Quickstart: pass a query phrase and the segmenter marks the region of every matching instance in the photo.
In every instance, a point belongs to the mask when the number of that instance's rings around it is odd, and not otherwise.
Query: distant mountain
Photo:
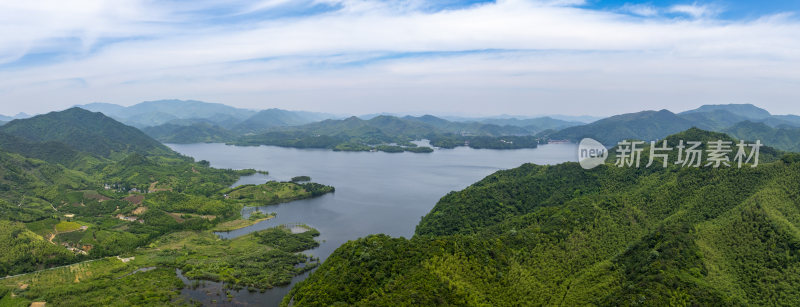
[[[9,121],[4,121],[0,120],[0,126],[4,125]]]
[[[586,115],[578,116],[563,115],[557,114],[553,114],[555,115],[548,115],[545,117],[549,117],[555,119],[569,122],[573,122],[590,123],[604,118],[605,117],[591,116]]]
[[[276,127],[293,126],[301,125],[323,120],[331,117],[331,115],[320,113],[297,111],[290,111],[273,108],[261,111],[255,114],[243,121],[233,126],[232,130],[242,133],[248,133],[261,132],[270,128]]]
[[[359,118],[365,120],[369,120],[379,116],[387,116],[398,117],[402,117],[403,115],[395,113],[383,112],[379,113],[374,113],[361,115],[357,116]]]
[[[15,119],[22,119],[31,117],[32,116],[28,114],[23,112],[20,112],[13,116],[0,115],[0,121],[4,121],[7,122],[11,121]]]
[[[139,128],[160,125],[171,122],[179,120],[179,118],[171,114],[162,112],[151,112],[147,113],[143,113],[136,115],[132,115],[128,117],[113,116],[113,118],[126,124],[132,126]]]
[[[173,154],[171,150],[137,129],[120,123],[115,120],[100,113],[96,113],[78,108],[72,108],[67,110],[40,115],[27,119],[18,119],[0,127],[0,132],[11,135],[30,143],[38,143],[55,142],[62,143],[75,151],[84,152],[107,158],[115,158],[132,153],[147,154]]]
[[[618,142],[625,139],[636,139],[648,141],[651,140],[661,139],[671,134],[686,130],[694,126],[693,122],[680,117],[673,113],[667,110],[659,111],[647,111],[618,115],[603,119],[586,125],[570,127],[548,135],[552,139],[562,139],[574,141],[578,141],[583,138],[593,138],[606,145],[614,145]]]
[[[124,123],[138,128],[151,127],[169,124],[187,126],[199,123],[206,123],[241,133],[249,133],[260,132],[272,127],[299,125],[334,117],[329,114],[299,111],[289,111],[277,109],[271,109],[260,111],[236,108],[222,104],[190,100],[159,100],[144,102],[128,107],[105,103],[94,103],[77,106],[96,112],[101,112]]]
[[[764,144],[779,149],[789,151],[800,152],[800,128],[792,127],[788,127],[774,128],[764,123],[759,123],[748,121],[744,121],[724,130],[725,132],[737,138],[751,142],[759,140]]]
[[[738,123],[746,120],[752,122],[760,122],[772,127],[780,127],[784,126],[795,127],[800,127],[800,116],[794,115],[772,115],[767,111],[751,104],[731,104],[727,105],[705,105],[693,110],[683,112],[678,114],[679,116],[692,121],[700,128],[717,131],[722,131]]]
[[[770,117],[761,121],[766,124],[773,127],[786,126],[796,127],[800,127],[800,116],[794,115],[773,115]]]
[[[679,114],[683,114],[709,112],[721,110],[726,111],[738,116],[753,120],[762,120],[770,117],[771,115],[768,111],[751,104],[723,104],[721,105],[704,105],[696,109],[683,112]]]
[[[116,104],[98,102],[81,105],[75,106],[87,110],[95,112],[100,112],[108,116],[114,116],[125,115],[124,113],[127,108]]]
[[[749,120],[750,118],[741,115],[735,114],[727,110],[721,109],[717,109],[704,112],[692,112],[686,113],[686,112],[678,114],[678,116],[692,122],[697,127],[701,129],[713,131],[720,131],[742,121]]]
[[[160,125],[181,119],[207,119],[217,124],[230,124],[232,125],[249,117],[256,113],[255,111],[236,108],[221,104],[190,100],[159,100],[157,101],[147,101],[128,107],[105,103],[95,103],[77,106],[91,111],[100,112],[133,126],[140,127],[155,126]]]
[[[406,147],[401,150],[409,151],[416,146],[409,141],[428,138],[433,146],[450,148],[467,144],[471,147],[504,149],[519,148],[532,148],[537,146],[538,140],[522,127],[493,125],[474,122],[468,123],[452,122],[429,115],[419,117],[407,116],[402,118],[382,115],[366,120],[354,116],[339,120],[326,120],[299,126],[283,127],[275,127],[264,133],[245,136],[233,143],[240,145],[271,145],[304,148],[327,148],[338,150],[356,151],[378,149],[383,145]]]
[[[522,119],[511,118],[509,119],[488,119],[480,121],[481,123],[488,124],[492,124],[502,126],[512,126],[523,127],[535,134],[536,133],[550,129],[562,129],[575,126],[583,125],[583,122],[573,121],[567,121],[551,118],[553,117],[538,117],[540,118]]]
[[[434,127],[444,128],[453,123],[453,122],[431,115],[425,115],[417,117],[411,116],[406,116],[402,119],[409,120],[413,120],[428,124]]]
[[[395,137],[421,138],[435,130],[433,126],[426,123],[401,119],[393,116],[387,116],[381,115],[368,120],[363,120],[354,116],[343,120],[326,120],[301,126],[284,129],[291,131],[305,131],[312,134],[319,135],[328,135],[364,138],[366,142],[375,144],[395,141]]]
[[[182,125],[168,124],[152,127],[147,127],[142,129],[143,132],[157,140],[164,143],[200,143],[223,142],[227,142],[235,139],[238,135],[224,128],[214,125],[206,123],[196,123],[189,125]]]
[[[117,108],[104,103],[101,107],[108,110],[116,110],[112,115],[124,116],[128,117],[151,113],[162,113],[171,115],[177,118],[209,118],[220,114],[238,117],[248,117],[255,113],[255,111],[237,108],[217,103],[213,103],[191,100],[159,100],[155,101],[147,101],[128,107]]]
[[[418,117],[408,116],[401,118],[407,120],[416,121],[428,124],[438,129],[442,132],[466,135],[485,135],[492,136],[515,135],[532,135],[536,132],[523,127],[510,125],[501,125],[489,123],[475,122],[458,122],[450,121],[430,115],[426,115]]]
[[[579,125],[596,121],[601,119],[604,117],[588,116],[577,116],[554,114],[553,115],[531,116],[526,116],[504,115],[485,117],[469,117],[447,116],[441,116],[441,118],[451,121],[460,122],[474,122],[491,123],[503,125],[511,125],[526,126],[531,124],[525,124],[523,121],[532,120],[534,125],[543,120],[558,120],[557,124],[568,123],[575,123],[575,125]],[[508,120],[508,122],[501,122],[504,120]]]

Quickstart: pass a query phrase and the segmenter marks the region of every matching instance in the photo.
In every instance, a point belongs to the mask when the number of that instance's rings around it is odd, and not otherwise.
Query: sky
[[[800,113],[800,0],[745,1],[737,0],[702,1],[536,0],[461,1],[455,0],[234,0],[220,1],[198,0],[32,0],[22,1],[0,0],[0,114],[40,113],[92,102],[105,102],[126,105],[157,99],[194,99],[253,109],[277,108],[349,114],[377,113],[381,112],[442,115],[555,114],[604,116],[650,109],[688,110],[703,104],[753,103],[775,114]]]

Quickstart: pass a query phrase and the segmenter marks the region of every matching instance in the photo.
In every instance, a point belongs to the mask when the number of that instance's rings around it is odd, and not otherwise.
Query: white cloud
[[[657,16],[660,10],[652,5],[646,4],[637,4],[625,3],[620,9],[620,11],[627,12],[632,14],[646,17],[650,17]]]
[[[669,12],[689,15],[694,18],[698,18],[711,17],[715,16],[722,12],[722,11],[719,7],[711,5],[700,5],[696,3],[689,5],[674,5],[669,8]]]
[[[643,7],[629,9],[649,18],[636,18],[614,12],[595,11],[573,6],[584,1],[537,1],[513,0],[434,12],[420,10],[420,1],[318,0],[314,2],[341,5],[343,9],[312,16],[248,21],[234,24],[209,22],[207,12],[220,8],[218,3],[207,1],[173,4],[168,2],[124,0],[107,6],[104,1],[61,2],[0,4],[0,31],[0,63],[8,63],[32,52],[67,49],[74,54],[54,63],[0,69],[0,96],[5,114],[20,111],[38,112],[90,101],[129,103],[167,97],[205,99],[248,107],[278,107],[342,112],[415,111],[442,112],[456,107],[465,112],[486,111],[485,104],[491,102],[499,113],[556,113],[613,112],[716,102],[771,102],[777,107],[798,99],[800,59],[800,24],[784,16],[774,16],[752,21],[718,21],[707,13],[695,12],[693,20],[659,17]],[[224,16],[249,14],[292,4],[278,0],[229,2]],[[141,37],[98,47],[99,40],[130,37]],[[62,38],[74,36],[81,40],[78,47]],[[470,50],[509,50],[503,51],[461,53]]]

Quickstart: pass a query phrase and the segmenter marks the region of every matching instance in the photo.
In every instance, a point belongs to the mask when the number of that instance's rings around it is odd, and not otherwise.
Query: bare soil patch
[[[134,204],[139,205],[142,203],[145,197],[146,196],[141,194],[137,194],[135,195],[131,195],[127,197],[124,198],[125,201],[128,201]]]

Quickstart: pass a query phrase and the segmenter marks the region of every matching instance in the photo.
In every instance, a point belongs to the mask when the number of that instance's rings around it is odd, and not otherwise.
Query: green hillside
[[[636,139],[649,141],[663,138],[668,135],[688,129],[696,125],[692,122],[678,116],[667,110],[659,111],[644,111],[636,113],[617,115],[588,124],[581,126],[567,128],[549,135],[550,139],[562,139],[576,141],[585,138],[592,138],[606,145],[613,145],[622,140],[627,139]]]
[[[748,117],[738,115],[724,109],[719,109],[715,110],[711,110],[706,112],[692,112],[679,114],[678,116],[692,122],[694,126],[702,129],[709,130],[720,131],[743,121],[748,120]]]
[[[232,127],[232,130],[242,133],[249,133],[262,132],[267,129],[275,127],[294,126],[301,125],[323,120],[329,118],[326,114],[307,112],[288,111],[279,109],[268,109],[259,112],[244,120]]]
[[[446,195],[418,225],[415,236],[410,239],[374,235],[346,243],[338,249],[306,280],[298,284],[284,300],[284,305],[292,299],[295,306],[319,306],[345,303],[363,306],[410,305],[510,306],[522,303],[533,305],[800,305],[800,210],[800,159],[796,153],[776,161],[762,164],[755,168],[622,168],[606,165],[587,171],[574,162],[551,166],[525,165],[493,174],[463,190]]]
[[[28,222],[44,219],[56,214],[53,204],[58,204],[66,200],[66,191],[83,189],[90,186],[91,178],[83,172],[67,169],[62,166],[24,157],[17,154],[0,151],[0,219]]]
[[[163,124],[159,126],[142,128],[142,131],[151,137],[161,142],[166,143],[184,144],[193,143],[225,142],[236,138],[237,134],[219,126],[203,123],[197,123],[189,125]]]
[[[763,143],[782,150],[793,151],[800,151],[800,128],[784,126],[777,128],[771,127],[764,123],[757,123],[748,121],[744,121],[724,130],[725,132],[738,138],[754,141],[759,140]]]
[[[228,286],[256,290],[288,284],[293,277],[314,268],[318,262],[314,258],[299,252],[319,245],[314,239],[320,233],[309,227],[306,232],[296,233],[292,229],[278,227],[230,241],[219,239],[212,230],[246,224],[241,214],[243,206],[274,204],[300,199],[316,197],[334,191],[333,187],[312,183],[276,182],[230,188],[242,176],[255,174],[255,170],[231,170],[210,168],[208,161],[197,161],[175,153],[136,129],[119,123],[103,114],[73,108],[11,123],[10,128],[0,133],[0,250],[0,297],[0,305],[29,306],[32,302],[46,301],[48,305],[158,305],[181,304],[177,299],[183,284],[175,273],[178,267],[197,284],[201,280],[225,281]],[[259,219],[259,214],[252,214],[252,224]]]
[[[772,116],[768,111],[751,104],[721,104],[717,105],[704,105],[696,109],[682,112],[681,115],[696,113],[701,113],[721,111],[725,111],[736,116],[752,120],[759,120],[768,118]]]
[[[90,162],[94,159],[88,154],[80,152],[61,142],[51,141],[41,143],[33,142],[29,142],[15,136],[0,132],[0,148],[9,152],[13,152],[27,157],[34,158],[67,166],[74,167],[79,167],[86,163]]]
[[[27,119],[15,120],[1,127],[0,132],[14,136],[29,142],[41,143],[46,142],[57,142],[62,143],[77,151],[90,153],[104,158],[121,157],[130,153],[149,154],[175,154],[170,149],[149,137],[137,129],[120,123],[100,113],[95,113],[78,108],[72,108],[67,110],[40,115]]]
[[[800,128],[800,117],[792,115],[772,115],[765,110],[750,104],[728,104],[724,105],[705,105],[695,109],[676,114],[666,110],[656,111],[647,111],[617,115],[588,124],[570,127],[557,131],[544,131],[540,135],[549,139],[568,140],[576,142],[586,137],[595,139],[606,145],[611,146],[624,139],[653,140],[661,139],[671,134],[693,127],[711,131],[724,132],[746,139],[771,139],[769,145],[782,150],[796,150],[797,142],[791,143],[795,133],[792,128]],[[766,128],[749,125],[746,122],[763,124]],[[753,129],[753,133],[746,132]],[[771,127],[776,129],[765,129]]]

